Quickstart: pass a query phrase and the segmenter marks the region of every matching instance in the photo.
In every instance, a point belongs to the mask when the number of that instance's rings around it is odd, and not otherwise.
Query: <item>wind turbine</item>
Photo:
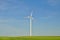
[[[24,18],[29,18],[30,22],[30,31],[29,35],[32,36],[32,23],[33,17],[32,16],[32,12],[31,12],[30,16]]]

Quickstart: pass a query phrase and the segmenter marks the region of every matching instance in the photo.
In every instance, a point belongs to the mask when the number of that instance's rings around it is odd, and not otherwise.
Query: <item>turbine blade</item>
[[[27,17],[23,17],[26,18],[30,18],[28,15]]]
[[[32,12],[31,15],[32,17]]]
[[[33,10],[31,13],[31,17],[33,12]]]

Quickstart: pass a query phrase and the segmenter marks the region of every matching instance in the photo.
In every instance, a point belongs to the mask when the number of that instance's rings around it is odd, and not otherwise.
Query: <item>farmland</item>
[[[6,37],[8,36],[4,37],[6,36],[2,37],[0,35],[0,40],[60,40],[60,36],[34,36],[28,37],[30,36],[26,36],[14,37]]]

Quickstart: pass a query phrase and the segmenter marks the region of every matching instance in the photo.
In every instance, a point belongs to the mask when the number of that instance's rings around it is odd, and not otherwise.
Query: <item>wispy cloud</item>
[[[51,6],[55,6],[59,4],[60,2],[60,0],[48,0],[48,4]]]
[[[8,8],[6,6],[9,4],[5,2],[0,0],[0,10],[4,10]]]
[[[20,1],[16,2],[16,0],[0,0],[0,10],[5,10],[10,9],[21,8],[21,7],[25,8],[26,6],[23,1]]]
[[[51,19],[56,17],[58,13],[58,12],[46,10],[45,9],[43,13],[42,11],[43,15],[43,16],[39,18],[44,19]],[[45,15],[44,16],[44,14],[45,14]]]
[[[17,23],[18,26],[19,26],[19,22],[21,23],[22,20],[16,20],[16,19],[0,19],[0,36],[24,36],[24,35],[28,35],[27,32],[25,29],[21,28],[22,26],[21,26],[19,28],[14,26],[15,24],[14,23]],[[20,24],[20,25],[22,25],[22,24]],[[15,22],[13,23],[13,22]],[[12,24],[12,25],[11,25]],[[24,24],[23,24],[24,25]]]

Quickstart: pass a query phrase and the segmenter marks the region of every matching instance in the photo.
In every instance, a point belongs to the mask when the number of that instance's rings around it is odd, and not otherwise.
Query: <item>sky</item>
[[[60,0],[0,0],[0,36],[29,36],[29,19],[27,18],[23,18],[29,16],[31,13],[32,11],[33,18],[34,18],[32,22],[32,35],[35,36],[60,36]]]

